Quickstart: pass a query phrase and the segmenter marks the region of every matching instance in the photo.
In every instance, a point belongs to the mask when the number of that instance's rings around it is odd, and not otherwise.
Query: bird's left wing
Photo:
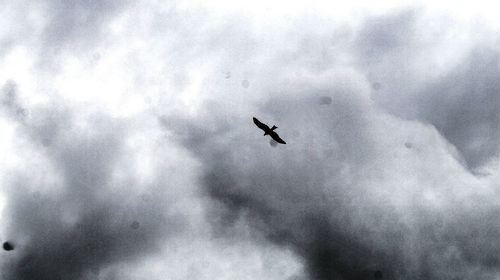
[[[256,126],[265,131],[269,130],[269,127],[258,120],[257,118],[253,117],[253,121],[256,125]]]

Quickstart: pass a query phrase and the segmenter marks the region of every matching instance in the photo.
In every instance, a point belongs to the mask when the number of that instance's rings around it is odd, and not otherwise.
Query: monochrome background
[[[0,251],[0,279],[288,279],[499,279],[500,273],[500,25],[498,8],[480,0],[468,5],[449,1],[416,1],[404,6],[393,0],[376,3],[320,1],[176,1],[54,0],[34,1],[0,1],[0,242],[11,241],[14,251]],[[254,116],[271,126],[275,125],[286,146],[271,141],[251,122]]]

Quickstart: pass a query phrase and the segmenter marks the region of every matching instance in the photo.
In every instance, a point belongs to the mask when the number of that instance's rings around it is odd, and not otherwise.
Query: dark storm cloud
[[[436,165],[435,172],[413,166],[414,156],[426,157],[421,150],[413,152],[405,144],[405,139],[434,133],[431,128],[405,129],[410,123],[381,113],[356,84],[364,81],[345,81],[332,79],[330,86],[319,85],[311,80],[309,86],[291,86],[281,90],[287,94],[263,98],[261,105],[248,110],[279,127],[280,132],[287,140],[287,145],[271,147],[253,125],[250,116],[241,116],[227,108],[209,105],[194,119],[163,118],[162,122],[201,161],[203,172],[201,182],[208,196],[214,200],[211,219],[216,233],[222,233],[243,218],[268,241],[290,249],[302,258],[310,279],[450,279],[489,279],[500,269],[498,256],[493,253],[498,250],[499,238],[494,233],[500,231],[499,226],[494,217],[500,209],[485,196],[479,194],[475,197],[460,199],[460,187],[449,193],[444,207],[438,210],[422,198],[424,192],[445,192],[450,186],[446,183],[434,185],[417,178],[433,178],[439,182],[442,165],[454,164],[457,173],[461,171],[460,165],[449,155]],[[399,187],[405,179],[390,170],[400,166],[407,166],[413,170],[416,182],[413,190],[404,190]],[[412,202],[399,207],[387,201],[396,198],[405,201],[406,197]],[[319,103],[326,94],[332,98],[327,107]],[[387,131],[398,130],[405,137],[393,136]],[[447,149],[445,142],[430,149],[434,150]],[[373,184],[381,178],[386,178],[381,187]],[[402,159],[394,158],[394,154],[402,155]],[[466,184],[459,179],[456,183]]]
[[[149,183],[127,174],[121,181],[116,179],[116,173],[133,174],[133,170],[123,170],[123,161],[130,160],[124,141],[128,135],[129,127],[121,121],[101,115],[92,116],[87,120],[88,128],[82,129],[75,124],[76,117],[72,111],[62,106],[51,106],[35,110],[29,122],[22,123],[19,137],[27,137],[38,153],[31,156],[46,158],[45,169],[29,171],[24,167],[12,173],[8,182],[6,211],[8,220],[6,236],[18,244],[15,259],[6,263],[2,269],[3,279],[95,279],[101,271],[112,265],[127,264],[147,255],[158,251],[164,239],[182,229],[183,221],[180,216],[169,213],[170,201],[165,192],[169,183],[159,174]],[[149,197],[147,201],[139,198],[141,195]]]
[[[258,229],[271,241],[290,248],[304,259],[309,275],[313,279],[331,279],[335,277],[346,279],[357,279],[361,277],[372,277],[377,269],[383,269],[388,277],[405,272],[403,267],[399,268],[401,258],[389,248],[377,248],[366,234],[376,234],[368,227],[362,225],[363,234],[356,233],[356,226],[351,223],[351,219],[356,219],[349,213],[354,193],[360,194],[360,188],[342,176],[343,168],[351,164],[361,168],[373,155],[373,146],[369,140],[369,132],[366,128],[370,121],[364,117],[362,112],[370,111],[368,105],[350,94],[357,95],[346,89],[332,88],[326,90],[335,94],[329,109],[318,113],[318,99],[326,89],[319,89],[316,93],[312,91],[309,97],[288,99],[280,98],[270,100],[261,113],[271,119],[280,119],[279,125],[291,145],[274,148],[269,147],[267,139],[259,139],[260,134],[251,124],[251,120],[232,116],[233,126],[223,128],[209,120],[202,123],[211,129],[181,125],[185,129],[191,129],[184,142],[201,158],[205,174],[202,180],[208,194],[227,208],[219,220],[224,225],[230,224],[241,215],[248,216],[252,226]],[[397,249],[399,241],[395,240],[392,245]],[[301,133],[293,133],[294,129],[299,129]],[[222,138],[234,139],[230,143]],[[248,136],[252,141],[243,139]],[[239,126],[246,129],[234,129]],[[391,230],[398,231],[398,226]],[[253,131],[256,137],[250,136]],[[360,202],[366,199],[362,196]]]
[[[368,19],[360,30],[355,43],[359,59],[359,69],[366,73],[367,77],[380,86],[373,98],[383,107],[398,116],[431,123],[457,148],[464,158],[468,167],[472,169],[480,166],[499,154],[500,148],[499,139],[500,113],[500,85],[497,78],[499,74],[499,52],[480,44],[472,45],[472,50],[464,49],[468,54],[459,62],[435,76],[429,76],[422,72],[428,67],[434,67],[439,56],[448,56],[447,49],[436,51],[445,41],[458,37],[448,35],[453,29],[446,28],[450,23],[443,19],[430,19],[425,17],[421,11],[411,10],[390,15]],[[442,23],[441,26],[431,25],[432,20]],[[383,83],[383,89],[379,90]]]
[[[416,95],[416,100],[412,100],[418,109],[418,117],[435,125],[451,143],[455,145],[462,154],[470,167],[475,168],[485,163],[493,157],[499,155],[500,149],[500,82],[498,78],[500,74],[500,54],[495,50],[482,48],[472,51],[466,59],[441,78],[434,80]]]

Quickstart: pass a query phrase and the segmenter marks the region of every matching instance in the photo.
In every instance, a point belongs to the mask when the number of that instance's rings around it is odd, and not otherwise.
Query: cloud
[[[31,159],[26,158],[24,164],[14,169],[9,177],[7,191],[7,230],[5,234],[19,244],[15,260],[2,268],[3,279],[88,279],[97,277],[100,271],[114,264],[130,262],[159,250],[163,241],[172,234],[182,231],[186,224],[182,214],[173,212],[175,204],[165,192],[175,193],[170,186],[174,178],[167,179],[159,173],[147,179],[143,176],[139,178],[136,170],[132,169],[136,162],[132,157],[138,148],[143,149],[140,137],[131,147],[134,136],[130,134],[130,124],[99,114],[91,114],[85,118],[77,117],[74,109],[52,105],[35,111],[29,120],[20,124],[20,137],[26,137],[29,141],[25,147],[33,152],[26,152]],[[146,151],[142,150],[143,165],[148,162]],[[24,171],[31,168],[31,172]]]
[[[475,168],[486,163],[492,158],[498,155],[500,151],[500,145],[498,144],[500,123],[500,114],[497,109],[500,104],[500,85],[496,78],[500,70],[499,53],[495,51],[482,48],[471,52],[466,59],[442,78],[434,80],[419,93],[415,103],[419,108],[419,117],[433,124],[442,132],[444,136],[460,150],[470,167]]]
[[[200,197],[195,180],[197,172],[191,158],[173,143],[165,142],[165,136],[154,115],[146,114],[130,119],[113,117],[104,113],[52,98],[51,103],[30,107],[30,115],[20,120],[10,115],[11,107],[21,106],[20,102],[7,102],[3,110],[15,126],[17,164],[5,167],[7,176],[2,177],[2,190],[6,203],[3,209],[2,239],[15,243],[16,250],[1,259],[2,279],[96,279],[136,279],[141,276],[150,279],[184,279],[189,276],[198,279],[243,279],[287,277],[301,270],[292,253],[267,246],[259,246],[248,240],[248,229],[238,229],[239,237],[233,241],[215,239],[204,214],[205,199]],[[13,82],[8,82],[9,101],[20,95]],[[273,264],[262,264],[263,260],[276,259]]]
[[[1,102],[2,106],[10,117],[11,117],[22,122],[26,117],[28,113],[26,109],[21,105],[17,92],[17,88],[16,84],[12,80],[5,82],[1,90]]]
[[[34,1],[7,1],[3,8],[9,12],[2,15],[8,18],[7,22],[13,29],[0,33],[0,55],[5,56],[18,48],[29,47],[30,51],[36,58],[34,62],[38,69],[51,72],[60,71],[64,63],[63,57],[66,55],[82,57],[96,55],[99,48],[104,43],[108,44],[111,39],[111,23],[127,8],[131,8],[130,1],[103,0],[105,1],[81,0],[60,1],[55,0]]]
[[[315,73],[298,78],[291,74],[286,83],[276,79],[275,85],[257,93],[261,98],[259,103],[250,103],[242,110],[234,111],[223,102],[209,102],[197,116],[184,119],[177,117],[163,118],[162,122],[202,162],[202,183],[207,194],[214,199],[214,226],[222,234],[236,222],[245,219],[256,232],[270,242],[291,250],[302,258],[310,279],[354,279],[379,277],[382,273],[384,279],[456,279],[487,279],[496,273],[498,258],[492,253],[499,248],[490,246],[497,243],[494,235],[499,229],[491,219],[499,209],[489,195],[492,191],[489,181],[482,181],[466,171],[455,155],[455,149],[433,126],[410,120],[404,120],[387,113],[370,100],[370,83],[361,75],[348,71],[329,71],[319,76]],[[287,144],[273,149],[252,124],[250,116],[239,113],[252,112],[270,125],[276,124]],[[331,97],[331,104],[321,104],[326,95]],[[485,256],[478,253],[487,252]]]
[[[377,88],[373,97],[376,102],[390,112],[400,117],[431,123],[457,148],[466,166],[472,170],[476,169],[498,155],[499,149],[497,132],[500,119],[497,110],[499,99],[497,92],[500,88],[494,77],[498,71],[498,52],[490,48],[482,37],[486,28],[474,27],[458,35],[454,28],[445,28],[445,26],[461,26],[461,23],[445,17],[439,18],[435,16],[431,18],[421,11],[410,10],[392,15],[367,19],[357,35],[355,46],[359,48],[358,55],[359,69],[365,73]],[[425,22],[440,21],[442,28]]]
[[[73,46],[84,43],[87,40],[101,41],[103,34],[101,33],[106,24],[124,8],[129,5],[129,1],[123,1],[107,0],[103,1],[85,0],[73,0],[69,1],[49,0],[44,2],[44,9],[48,12],[49,18],[43,33],[44,37],[44,42],[53,46],[60,46],[66,44],[70,44]]]
[[[2,166],[3,215],[2,238],[12,240],[17,248],[1,262],[4,279],[92,279],[98,277],[108,279],[360,279],[490,279],[498,274],[496,207],[498,162],[496,95],[497,52],[487,48],[484,30],[425,13],[425,9],[408,9],[393,13],[353,17],[352,22],[342,22],[313,8],[311,13],[270,17],[239,10],[175,3],[148,2],[141,5],[112,1],[44,1],[24,19],[19,30],[35,30],[27,36],[10,36],[1,42],[9,62],[2,70],[12,81],[2,81],[1,95],[2,121],[15,128],[13,162]],[[274,145],[255,128],[251,116],[277,127],[287,145]],[[40,62],[60,66],[56,71],[44,71],[36,65]]]
[[[407,55],[408,51],[415,51],[412,47],[416,41],[416,24],[421,16],[420,12],[414,9],[410,9],[383,16],[378,16],[370,17],[364,21],[362,26],[356,35],[356,39],[355,46],[360,55],[360,59],[365,63],[370,64],[380,63],[389,59],[403,62],[403,56]]]

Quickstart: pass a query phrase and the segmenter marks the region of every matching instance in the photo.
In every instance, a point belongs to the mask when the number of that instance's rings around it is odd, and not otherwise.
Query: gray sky
[[[500,277],[500,208],[498,204],[500,181],[500,52],[498,48],[500,24],[491,5],[478,1],[471,5],[419,1],[403,7],[390,0],[367,6],[357,1],[347,4],[307,1],[245,2],[217,0],[208,5],[199,1],[72,1],[5,1],[0,4],[0,241],[13,243],[15,250],[0,252],[0,279],[283,279],[287,280],[362,279],[495,279]],[[286,145],[273,144],[251,121],[254,116],[271,126],[275,124]]]

